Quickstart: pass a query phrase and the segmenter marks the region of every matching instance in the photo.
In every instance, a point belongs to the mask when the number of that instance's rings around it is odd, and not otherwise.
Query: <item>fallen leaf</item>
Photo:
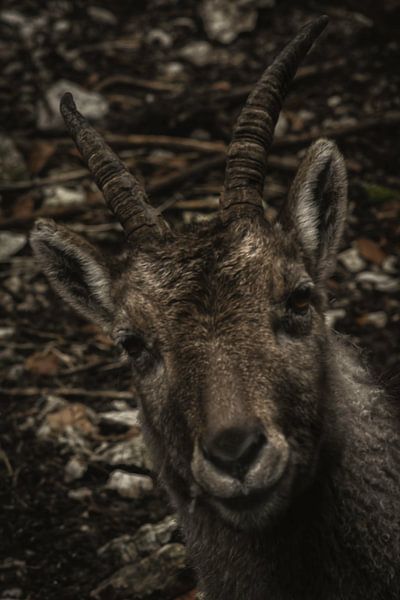
[[[34,210],[34,205],[35,205],[33,196],[29,193],[21,196],[16,200],[13,206],[12,211],[13,217],[22,218],[22,219],[31,217]]]
[[[379,203],[394,199],[398,199],[400,193],[399,191],[376,184],[367,183],[363,183],[363,186],[367,194],[368,200],[373,203]]]
[[[93,435],[97,433],[97,428],[92,420],[91,414],[87,407],[80,403],[72,403],[56,412],[51,413],[46,416],[47,425],[54,431],[62,431],[69,427],[80,430],[83,433],[87,435]]]
[[[356,242],[360,254],[363,258],[372,262],[380,266],[387,257],[387,254],[379,247],[377,243],[369,239],[365,238],[359,238]]]
[[[32,175],[38,175],[46,165],[51,157],[54,155],[55,149],[55,144],[48,142],[40,141],[33,144],[28,160],[28,167]]]
[[[32,354],[26,359],[25,364],[25,368],[32,373],[37,375],[52,376],[58,373],[60,366],[60,358],[51,350],[44,350],[46,351],[36,352]]]
[[[232,88],[232,86],[230,82],[223,80],[214,83],[210,88],[216,91],[229,92]]]
[[[94,335],[94,339],[95,343],[102,347],[110,348],[116,345],[111,338],[111,337],[104,333],[102,329],[98,326],[94,324],[90,323],[82,326],[82,330],[85,334]]]

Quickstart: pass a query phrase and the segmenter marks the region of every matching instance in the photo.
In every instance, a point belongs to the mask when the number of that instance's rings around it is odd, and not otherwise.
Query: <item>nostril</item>
[[[251,465],[256,459],[262,447],[266,444],[267,438],[259,425],[250,427],[232,427],[224,430],[211,437],[205,438],[202,445],[205,457],[216,466],[222,470],[236,476],[246,473]]]

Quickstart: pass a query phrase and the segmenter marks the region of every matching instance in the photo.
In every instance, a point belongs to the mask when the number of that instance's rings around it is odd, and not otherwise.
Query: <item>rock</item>
[[[172,35],[161,29],[155,28],[150,31],[147,35],[147,42],[150,44],[156,44],[163,48],[167,49],[172,47],[174,41]]]
[[[371,286],[373,288],[379,291],[389,293],[396,293],[400,291],[400,281],[384,273],[370,271],[357,274],[356,281],[360,283],[365,287]]]
[[[21,291],[23,287],[23,285],[21,277],[16,275],[14,275],[4,280],[3,284],[6,289],[12,293],[16,295],[18,295]]]
[[[13,140],[5,135],[0,134],[0,182],[10,182],[24,180],[28,179],[29,176],[25,161],[22,155],[17,148]]]
[[[119,465],[134,466],[144,468],[151,469],[151,464],[141,433],[127,440],[110,445],[106,443],[96,450],[96,459],[113,466]]]
[[[130,410],[130,406],[127,401],[116,399],[118,400],[113,400],[111,403],[112,409],[118,411],[123,411]]]
[[[180,50],[179,55],[184,59],[198,67],[202,67],[214,62],[215,58],[214,59],[215,50],[209,42],[205,41],[195,41],[187,44]]]
[[[0,327],[0,339],[2,339],[3,340],[12,338],[14,336],[16,331],[15,327],[9,326],[5,326],[7,327]]]
[[[43,131],[64,129],[64,123],[59,111],[59,107],[61,96],[66,92],[71,92],[79,110],[90,120],[97,121],[104,117],[108,111],[108,104],[104,97],[98,93],[89,91],[74,83],[67,80],[59,80],[46,91],[46,96],[47,107],[40,101],[38,105],[38,118],[37,125],[38,129]]]
[[[2,231],[0,234],[0,262],[6,261],[10,258],[16,254],[26,245],[27,241],[27,235],[20,233],[15,233],[6,231]]]
[[[68,493],[68,497],[74,500],[80,501],[84,501],[92,497],[92,492],[89,488],[85,487],[81,487],[83,488],[74,489],[69,491]]]
[[[68,462],[65,467],[64,478],[65,482],[69,483],[76,480],[81,478],[85,474],[87,470],[87,464],[82,458],[74,456]]]
[[[24,15],[14,10],[5,10],[0,12],[0,20],[10,26],[18,29],[21,36],[25,42],[28,42],[29,47],[32,47],[33,38],[36,33],[43,30],[48,24],[48,20],[46,16],[38,14],[37,16],[29,15]]]
[[[186,568],[186,554],[185,547],[178,543],[172,543],[164,546],[155,552],[134,564],[130,564],[120,569],[113,575],[100,584],[98,588],[91,592],[91,596],[97,600],[119,596],[118,592],[123,592],[124,597],[134,597],[139,599],[154,594],[162,592],[169,597],[168,590],[175,590],[180,572]]]
[[[225,44],[229,44],[237,38],[240,33],[253,30],[256,24],[258,7],[264,7],[273,5],[273,2],[258,2],[255,0],[237,0],[233,2],[229,0],[203,0],[200,9],[200,15],[203,21],[204,27],[209,38]]]
[[[159,66],[163,73],[163,77],[168,80],[176,81],[177,80],[181,81],[187,78],[185,71],[185,66],[180,62],[176,61],[171,61]]]
[[[353,247],[341,252],[338,256],[338,260],[348,271],[352,273],[356,273],[360,271],[365,268],[366,264],[364,260],[360,257],[358,249]]]
[[[108,10],[102,7],[92,5],[88,7],[87,12],[90,18],[94,21],[102,25],[106,25],[113,26],[117,24],[118,20],[114,14]]]
[[[325,320],[328,327],[333,328],[338,320],[345,318],[346,314],[346,310],[342,308],[338,308],[336,309],[327,310],[325,316]]]
[[[398,258],[394,255],[389,255],[383,260],[382,264],[382,268],[385,273],[392,274],[398,274],[399,272],[399,262]]]
[[[139,499],[149,494],[153,489],[153,482],[150,476],[130,473],[120,470],[116,470],[111,473],[106,486],[109,489],[114,490],[124,498]]]
[[[18,600],[22,598],[23,598],[23,593],[22,589],[18,588],[10,588],[12,589],[4,590],[2,593],[2,597],[1,595],[0,600]]]
[[[24,26],[27,20],[25,16],[18,12],[14,10],[4,10],[0,12],[0,21],[10,26],[20,27]]]
[[[82,188],[76,188],[74,189],[61,186],[54,186],[45,190],[45,200],[43,204],[44,207],[53,207],[70,206],[82,204],[86,201],[86,195]]]
[[[178,531],[178,527],[176,518],[170,515],[160,522],[155,524],[146,524],[139,528],[135,536],[135,541],[138,554],[142,556],[153,552],[170,542],[174,534]]]
[[[130,409],[132,410],[112,411],[105,412],[99,414],[99,418],[103,421],[109,424],[125,425],[128,427],[139,426],[139,418],[138,409]]]
[[[131,563],[142,557],[155,551],[170,542],[173,536],[178,530],[177,522],[174,516],[170,515],[157,524],[146,524],[139,528],[134,535],[125,534],[110,541],[99,550],[100,555],[111,558],[118,564],[122,565]]]
[[[342,98],[338,95],[334,95],[330,97],[329,97],[327,101],[328,106],[332,108],[334,108],[340,105],[342,101]]]

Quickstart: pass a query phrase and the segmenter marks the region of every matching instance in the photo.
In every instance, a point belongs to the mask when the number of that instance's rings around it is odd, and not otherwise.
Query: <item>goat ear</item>
[[[92,245],[80,236],[50,220],[41,219],[36,223],[30,239],[35,256],[56,292],[81,314],[93,321],[107,327],[111,323],[112,306],[110,290],[110,274],[99,253]]]
[[[347,212],[347,180],[344,160],[333,141],[320,139],[311,146],[301,164],[290,191],[288,200],[283,208],[281,221],[286,230],[294,230],[314,277],[322,280],[329,276],[335,266],[337,250],[341,240]]]

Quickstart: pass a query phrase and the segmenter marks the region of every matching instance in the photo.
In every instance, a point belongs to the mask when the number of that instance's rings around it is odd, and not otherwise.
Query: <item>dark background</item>
[[[108,445],[137,434],[134,427],[100,421],[98,413],[136,404],[129,394],[129,370],[105,335],[76,316],[52,292],[32,259],[26,236],[37,216],[50,216],[80,232],[109,252],[117,252],[123,239],[52,108],[58,97],[52,86],[65,79],[58,89],[69,90],[73,81],[87,92],[98,92],[107,111],[93,120],[120,155],[143,175],[155,205],[164,205],[168,219],[178,222],[207,218],[216,207],[224,170],[224,145],[229,141],[232,124],[252,85],[285,42],[308,20],[324,12],[332,18],[328,28],[306,60],[286,102],[271,158],[265,196],[271,214],[278,209],[304,149],[320,135],[335,138],[347,161],[350,187],[349,222],[336,274],[329,282],[331,300],[330,317],[339,332],[351,335],[378,378],[387,385],[400,364],[399,237],[400,228],[399,135],[400,111],[399,86],[399,2],[319,2],[259,1],[225,2],[226,37],[212,29],[219,0],[177,1],[167,0],[95,2],[3,0],[0,10],[0,204],[0,516],[0,597],[39,600],[85,598],[120,566],[97,555],[98,548],[118,535],[135,532],[141,524],[158,522],[169,510],[164,496],[158,491],[142,500],[126,500],[104,487],[112,467],[90,461],[84,476],[68,482],[65,478],[66,462],[84,451],[64,441],[64,424],[49,436],[37,437],[47,415],[61,410],[54,397],[61,398],[63,416],[74,413],[67,425],[83,434],[89,455],[102,443]],[[181,572],[150,598],[174,598],[194,587],[189,574]],[[107,589],[104,598],[142,597],[128,590]],[[77,500],[70,491],[87,489]]]

